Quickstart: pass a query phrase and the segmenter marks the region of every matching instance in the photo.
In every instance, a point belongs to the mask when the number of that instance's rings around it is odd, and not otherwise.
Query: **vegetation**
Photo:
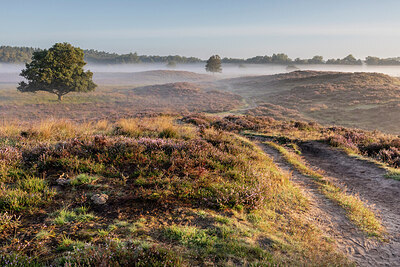
[[[3,231],[0,240],[2,253],[0,264],[30,265],[77,266],[87,265],[102,266],[124,266],[133,262],[140,266],[148,265],[179,266],[216,264],[221,265],[303,265],[307,264],[320,265],[349,264],[348,260],[336,251],[335,244],[329,241],[307,219],[308,201],[290,181],[288,175],[281,172],[261,150],[248,140],[236,134],[217,129],[186,124],[178,118],[164,116],[106,122],[76,124],[65,121],[38,124],[28,127],[3,125],[0,129],[1,150],[0,155],[0,180],[4,185],[0,209],[4,217],[0,221],[8,231]],[[107,203],[99,206],[92,201],[92,195],[105,194],[109,196]],[[61,178],[76,181],[76,186],[71,183],[58,184]],[[10,195],[21,201],[8,201]],[[55,187],[57,191],[49,189]]]
[[[258,135],[276,138],[278,140],[292,140],[287,143],[294,143],[312,140],[324,142],[332,146],[345,150],[348,154],[357,155],[373,160],[388,171],[387,177],[395,179],[399,177],[400,140],[399,136],[387,134],[376,131],[369,131],[340,127],[324,127],[314,122],[292,121],[280,121],[267,116],[236,116],[232,115],[221,118],[197,114],[184,117],[183,121],[204,127],[212,127],[217,129],[242,133],[252,135]]]
[[[138,55],[136,52],[132,53],[124,54],[111,53],[92,49],[84,50],[85,60],[86,62],[94,64],[127,64],[150,63],[165,63],[174,62],[175,64],[200,63],[205,61],[195,57],[186,57],[177,55],[161,56]],[[252,64],[328,64],[351,65],[358,65],[362,64],[362,60],[354,58],[351,54],[341,59],[329,59],[325,61],[322,56],[317,55],[311,58],[307,59],[296,58],[292,59],[283,53],[278,53],[271,56],[265,55],[245,59],[235,58],[223,58],[221,63]],[[26,63],[30,62],[34,52],[41,51],[38,48],[24,47],[0,46],[0,62],[9,63]],[[367,56],[364,61],[368,65],[399,65],[400,61],[398,57],[388,58],[382,58],[371,56]]]
[[[19,83],[18,90],[22,92],[29,92],[46,91],[57,95],[60,102],[63,96],[71,92],[89,92],[94,90],[97,85],[93,83],[92,79],[93,73],[89,71],[84,71],[83,66],[86,64],[83,59],[83,52],[80,48],[76,48],[67,43],[57,43],[48,50],[38,51],[33,53],[32,61],[26,65],[26,69],[22,70],[20,75],[26,79],[28,83],[23,81]]]
[[[218,55],[214,55],[210,57],[207,62],[205,68],[207,72],[214,72],[212,73],[220,72],[218,73],[222,72],[221,59]]]
[[[362,65],[362,61],[359,59],[357,60],[354,56],[350,54],[342,59],[331,59],[327,60],[326,64],[330,64],[347,65]]]
[[[110,53],[91,49],[89,50],[84,50],[85,60],[86,61],[93,64],[125,64],[148,63],[164,63],[168,62],[185,63],[195,63],[202,62],[202,60],[198,58],[192,57],[185,57],[176,55],[174,56],[153,56],[139,55],[136,53],[122,54]],[[30,62],[32,57],[33,53],[41,51],[41,49],[26,47],[22,47],[0,46],[0,62],[11,63],[26,63]]]
[[[397,58],[382,58],[370,56],[368,56],[367,58],[366,56],[365,63],[368,65],[400,65],[400,58],[396,57]]]
[[[30,62],[34,52],[38,52],[40,50],[30,47],[18,47],[4,46],[0,46],[0,62],[9,63],[25,63]]]

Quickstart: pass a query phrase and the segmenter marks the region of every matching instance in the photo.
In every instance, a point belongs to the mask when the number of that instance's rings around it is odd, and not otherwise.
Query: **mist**
[[[118,84],[116,79],[121,78],[121,84],[126,84],[127,80],[123,78],[131,73],[135,73],[147,71],[161,70],[180,71],[187,71],[202,74],[210,74],[205,71],[205,63],[183,64],[177,64],[174,68],[169,67],[165,64],[159,63],[151,63],[147,64],[144,63],[140,64],[111,64],[107,65],[89,64],[85,66],[85,69],[90,70],[94,73],[94,80],[101,83],[103,76],[111,77],[113,73],[123,75],[116,75],[114,82],[111,84]],[[220,79],[233,77],[267,75],[271,75],[281,73],[285,73],[295,70],[293,69],[288,70],[286,65],[266,64],[222,64],[223,72],[214,75],[215,79]],[[400,66],[380,66],[358,65],[293,65],[299,70],[331,71],[344,72],[376,72],[385,74],[396,77],[400,77]],[[5,84],[17,84],[22,78],[18,75],[25,66],[22,64],[10,64],[0,63],[0,83]]]

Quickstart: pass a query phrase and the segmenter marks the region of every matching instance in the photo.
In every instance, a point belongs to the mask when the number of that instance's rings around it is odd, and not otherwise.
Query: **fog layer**
[[[187,71],[204,74],[206,73],[203,63],[189,64],[179,64],[172,68],[166,66],[166,64],[155,64],[131,64],[109,65],[98,65],[88,64],[85,68],[90,70],[95,73],[95,79],[101,77],[102,73],[108,73],[107,77],[112,73],[129,73],[156,70],[166,70]],[[217,78],[222,78],[243,76],[266,75],[289,72],[294,70],[293,68],[289,69],[284,65],[262,64],[222,64],[223,73],[214,75]],[[377,72],[386,74],[393,76],[400,77],[400,66],[377,66],[357,65],[353,66],[337,65],[296,65],[296,68],[300,70],[338,71],[343,72]],[[24,68],[24,65],[8,64],[4,64],[0,63],[0,83],[15,84],[23,79],[19,75],[20,71]]]

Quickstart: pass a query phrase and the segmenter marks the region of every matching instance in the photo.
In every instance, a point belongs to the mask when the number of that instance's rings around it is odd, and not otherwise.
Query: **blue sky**
[[[326,58],[343,57],[350,53],[358,57],[373,55],[383,57],[400,56],[400,1],[382,0],[263,0],[141,0],[111,0],[107,1],[103,0],[0,0],[0,45],[31,46],[45,48],[56,42],[66,41],[83,48],[91,48],[113,52],[124,53],[136,51],[140,54],[157,54],[162,55],[173,54],[190,55],[206,58],[212,54],[219,54],[224,57],[248,57],[283,52],[292,57],[310,57],[317,54],[322,55]]]

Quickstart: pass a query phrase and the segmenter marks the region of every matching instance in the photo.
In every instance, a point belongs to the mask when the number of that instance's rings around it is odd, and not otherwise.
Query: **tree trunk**
[[[62,95],[60,93],[58,96],[58,101],[60,101],[61,103],[62,99]]]

